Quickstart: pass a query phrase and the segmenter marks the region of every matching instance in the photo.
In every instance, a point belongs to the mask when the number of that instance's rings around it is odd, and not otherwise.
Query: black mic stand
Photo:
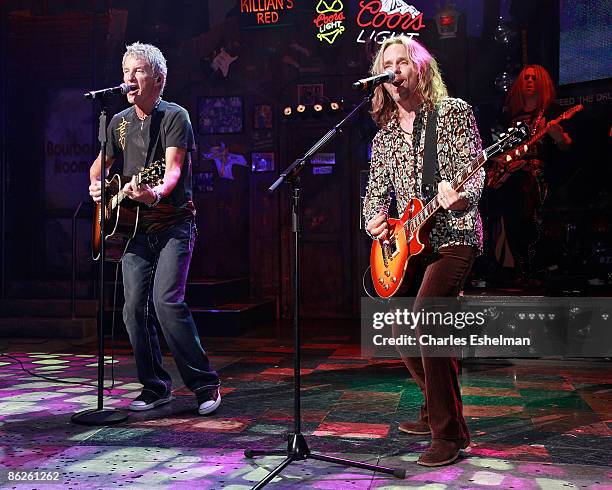
[[[248,449],[243,452],[247,458],[263,455],[286,455],[285,459],[271,472],[267,476],[254,486],[252,490],[261,489],[271,481],[285,468],[294,461],[312,459],[389,474],[401,479],[405,478],[405,470],[388,468],[350,460],[312,453],[309,448],[301,429],[300,371],[301,357],[299,315],[299,236],[300,232],[299,219],[300,182],[299,174],[305,164],[316,152],[339,132],[346,121],[371,100],[372,93],[369,93],[341,122],[336,125],[308,150],[303,156],[292,163],[269,188],[269,192],[274,192],[284,181],[288,181],[292,188],[292,231],[294,239],[293,268],[293,317],[294,339],[294,432],[289,434],[287,450],[270,450]]]
[[[112,408],[103,408],[104,375],[104,285],[105,244],[106,200],[106,158],[107,128],[106,98],[101,97],[101,110],[99,118],[99,126],[98,139],[101,145],[100,158],[101,199],[100,228],[99,284],[98,319],[98,372],[97,395],[97,408],[85,410],[74,414],[71,418],[72,422],[79,424],[91,426],[101,426],[112,425],[123,422],[128,418],[128,414],[124,411]]]

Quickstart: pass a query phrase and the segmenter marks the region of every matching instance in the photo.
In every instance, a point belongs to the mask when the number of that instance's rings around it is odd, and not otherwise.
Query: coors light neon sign
[[[357,39],[357,43],[365,43],[369,40],[373,40],[381,45],[388,38],[401,34],[412,36],[418,36],[420,30],[424,28],[423,17],[423,13],[419,11],[413,6],[408,4],[402,0],[360,0],[359,5],[360,9],[356,19],[357,24],[361,29]]]

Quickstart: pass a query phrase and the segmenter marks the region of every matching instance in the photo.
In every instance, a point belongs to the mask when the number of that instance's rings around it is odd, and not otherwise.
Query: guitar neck
[[[458,189],[474,175],[484,164],[487,160],[487,150],[482,150],[479,155],[450,182],[454,190]],[[410,221],[410,232],[412,233],[426,222],[441,207],[438,198],[438,194],[435,195],[423,208],[420,212],[415,215]]]
[[[128,197],[123,190],[123,189],[120,188],[116,195],[112,197],[111,201],[110,199],[111,210],[115,210],[121,203],[124,199]],[[137,186],[141,186],[141,174],[139,173],[136,177],[136,182]]]
[[[571,118],[576,113],[582,110],[584,105],[579,104],[564,112],[556,118],[547,123],[545,127],[536,132],[529,140],[526,144],[529,146],[537,141],[543,137],[546,133],[549,128],[554,124],[558,124],[560,121]]]
[[[114,209],[120,205],[121,203],[127,196],[123,191],[124,190],[119,190],[119,192],[114,196],[113,197],[111,203],[111,207]]]
[[[549,122],[541,129],[534,134],[529,140],[526,144],[529,146],[531,145],[542,138],[546,133],[549,128],[554,124],[558,123],[562,118],[563,117],[560,117],[556,119]]]

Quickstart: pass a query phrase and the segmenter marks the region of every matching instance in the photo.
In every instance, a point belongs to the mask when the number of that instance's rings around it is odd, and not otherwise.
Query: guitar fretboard
[[[451,182],[452,189],[458,189],[482,167],[488,158],[487,153],[489,149],[485,150],[482,150],[477,158],[476,158],[457,175]],[[437,193],[409,222],[408,230],[411,237],[440,207]]]
[[[564,112],[559,116],[553,120],[549,122],[541,129],[534,134],[529,140],[526,144],[529,146],[543,137],[551,126],[558,123],[563,120],[571,118],[575,113],[580,111],[584,108],[582,104],[579,104]]]

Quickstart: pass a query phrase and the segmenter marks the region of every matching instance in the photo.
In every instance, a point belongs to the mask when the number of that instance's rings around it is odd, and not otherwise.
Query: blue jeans
[[[186,282],[196,234],[195,223],[188,221],[156,233],[139,233],[132,239],[122,260],[122,267],[125,301],[123,317],[134,352],[138,376],[145,389],[162,396],[170,394],[172,379],[162,364],[162,356],[156,326],[160,326],[185,385],[194,392],[219,385],[219,375],[211,368],[209,360],[201,344],[190,310],[184,300]]]

